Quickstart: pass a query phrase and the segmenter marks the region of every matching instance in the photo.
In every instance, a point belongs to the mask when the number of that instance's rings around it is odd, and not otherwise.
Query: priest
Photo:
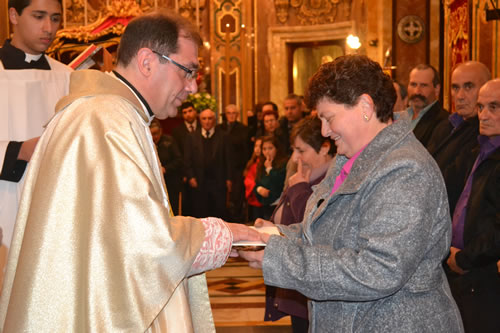
[[[172,215],[161,169],[149,128],[152,118],[173,117],[186,96],[197,91],[198,48],[202,40],[188,21],[179,16],[155,13],[137,18],[129,23],[121,39],[116,70],[110,74],[88,69],[71,73],[70,94],[58,102],[55,115],[42,136],[31,160],[17,219],[0,305],[0,327],[5,332],[31,331],[36,332],[215,332],[204,275],[200,272],[221,266],[230,255],[232,240],[259,240],[257,232],[243,225],[227,223],[217,218],[197,219]]]

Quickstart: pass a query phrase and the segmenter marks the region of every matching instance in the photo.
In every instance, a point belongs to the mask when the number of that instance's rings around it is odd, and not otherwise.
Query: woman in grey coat
[[[446,192],[439,169],[432,158],[414,136],[406,118],[393,121],[392,110],[396,97],[392,82],[378,64],[364,56],[353,55],[341,57],[322,66],[310,81],[307,96],[310,108],[316,108],[322,123],[322,134],[335,140],[338,154],[324,180],[317,186],[308,201],[303,223],[278,227],[284,236],[262,236],[268,245],[263,252],[239,252],[254,267],[262,267],[266,285],[295,289],[309,298],[310,332],[464,332],[460,315],[451,295],[441,264],[449,249],[451,228]]]

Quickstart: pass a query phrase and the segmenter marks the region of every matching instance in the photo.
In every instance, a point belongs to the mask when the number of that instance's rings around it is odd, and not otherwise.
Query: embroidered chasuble
[[[171,216],[162,174],[148,127],[149,120],[144,106],[130,89],[113,75],[91,70],[73,72],[71,78],[70,95],[62,99],[55,108],[57,112],[41,138],[28,168],[0,303],[0,327],[6,332],[215,332],[204,274],[188,277],[189,271],[204,240],[205,230],[201,221],[193,218]]]

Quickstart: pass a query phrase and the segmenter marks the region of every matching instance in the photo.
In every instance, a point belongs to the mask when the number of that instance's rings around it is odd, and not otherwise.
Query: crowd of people
[[[499,326],[491,309],[499,307],[500,285],[497,264],[499,260],[499,227],[497,198],[499,194],[496,153],[499,145],[497,136],[500,132],[489,128],[498,128],[489,112],[483,115],[483,131],[480,131],[480,107],[498,107],[490,100],[481,103],[479,91],[484,84],[493,95],[499,80],[491,80],[491,74],[484,64],[472,60],[455,67],[451,80],[451,94],[455,112],[451,114],[443,109],[439,101],[440,89],[440,74],[430,65],[418,65],[409,73],[408,88],[393,80],[391,87],[397,95],[388,117],[408,122],[414,136],[425,149],[424,155],[430,155],[441,171],[432,181],[411,179],[415,186],[411,187],[412,194],[398,194],[401,207],[412,207],[420,196],[425,197],[424,193],[437,192],[440,177],[444,178],[445,197],[431,199],[436,203],[444,200],[449,203],[453,239],[443,266],[454,297],[461,311],[467,331],[481,330],[487,332]],[[318,185],[325,175],[329,163],[322,164],[322,169],[308,160],[307,150],[315,153],[328,152],[325,156],[335,156],[334,141],[340,146],[341,137],[360,139],[361,129],[350,133],[346,124],[329,139],[321,136],[321,113],[318,106],[324,97],[320,96],[315,104],[310,104],[314,112],[307,110],[303,97],[291,93],[284,101],[282,108],[284,115],[279,118],[279,108],[273,101],[255,105],[255,112],[249,115],[248,127],[238,121],[239,113],[235,104],[226,108],[224,124],[210,127],[213,131],[224,132],[228,158],[221,158],[219,162],[228,161],[230,166],[220,166],[219,171],[231,169],[231,163],[237,164],[232,173],[220,178],[219,200],[224,200],[231,187],[223,188],[224,181],[243,182],[246,190],[233,192],[226,200],[227,207],[238,207],[237,212],[244,212],[238,219],[227,210],[211,213],[240,222],[254,223],[259,218],[276,224],[287,225],[302,222],[307,200],[312,193],[312,185]],[[295,290],[267,287],[266,320],[276,320],[285,315],[292,315],[292,325],[297,332],[308,331],[306,298]],[[368,92],[363,91],[357,96],[341,96],[352,105]],[[416,183],[424,182],[432,187],[425,189],[419,195]],[[481,179],[470,176],[479,166],[481,171]],[[192,212],[196,216],[206,216],[207,212]],[[361,71],[362,64],[354,63],[353,67]],[[406,174],[405,183],[410,184],[411,175]],[[185,151],[193,148],[189,144],[183,144]],[[203,156],[203,150],[199,149],[193,154]],[[424,216],[428,220],[438,220],[437,217]],[[186,129],[190,121],[184,117]],[[193,108],[188,102],[183,107]],[[365,74],[375,75],[371,70]],[[398,202],[395,198],[391,206]],[[426,203],[422,207],[431,207]]]
[[[243,257],[252,267],[262,269],[266,287],[266,321],[291,315],[293,332],[497,332],[500,327],[500,199],[500,78],[493,79],[486,65],[471,60],[454,67],[450,86],[455,113],[444,111],[439,101],[441,82],[438,71],[428,64],[418,65],[409,72],[408,88],[392,80],[375,61],[360,55],[343,56],[322,65],[310,80],[305,97],[289,94],[282,103],[283,118],[274,102],[257,104],[246,125],[239,122],[240,111],[236,105],[224,106],[224,123],[217,125],[215,109],[196,110],[185,98],[197,91],[196,76],[200,35],[184,17],[157,12],[131,20],[120,41],[116,70],[109,73],[92,70],[74,71],[44,55],[61,21],[61,0],[9,0],[9,13],[15,32],[0,50],[0,84],[10,91],[0,115],[5,129],[0,140],[0,238],[10,251],[0,301],[0,330],[7,332],[29,331],[46,332],[60,331],[215,332],[203,271],[221,267],[230,255]],[[231,243],[241,240],[266,242],[265,250],[236,252]],[[175,116],[181,112],[183,123],[166,136],[158,119]],[[244,224],[279,228],[277,235],[262,234]]]
[[[292,154],[293,148],[289,138],[294,125],[306,117],[310,116],[305,107],[303,97],[291,93],[285,100],[283,106],[286,114],[280,118],[277,105],[272,102],[258,104],[248,118],[248,126],[239,121],[240,111],[237,106],[232,104],[225,107],[222,124],[217,124],[214,109],[196,110],[191,102],[186,101],[178,108],[184,122],[173,129],[171,135],[164,134],[159,121],[155,119],[150,126],[164,171],[164,175],[174,213],[198,217],[219,216],[234,222],[244,223],[253,222],[257,218],[270,219],[284,188],[287,163]]]

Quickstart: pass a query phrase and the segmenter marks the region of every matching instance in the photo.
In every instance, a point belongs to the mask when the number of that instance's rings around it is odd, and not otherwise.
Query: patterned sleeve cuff
[[[190,275],[194,275],[202,272],[220,267],[226,262],[229,256],[231,249],[233,237],[231,232],[224,222],[224,221],[218,218],[210,217],[200,219],[205,228],[205,238],[201,248],[192,266],[191,265]]]

